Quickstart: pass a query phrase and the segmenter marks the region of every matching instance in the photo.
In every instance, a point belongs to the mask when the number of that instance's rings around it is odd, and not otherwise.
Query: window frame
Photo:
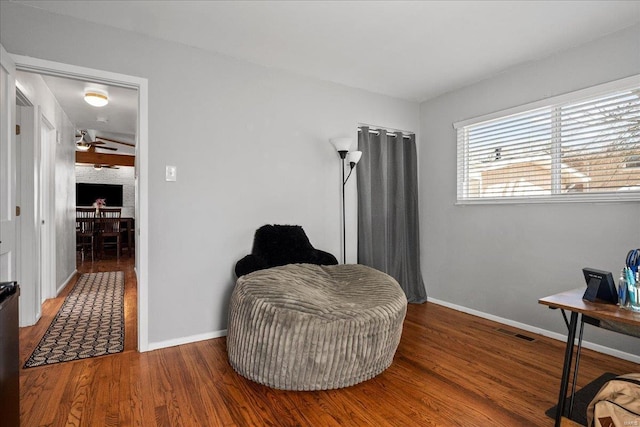
[[[602,84],[514,107],[473,118],[453,123],[456,136],[456,205],[493,204],[525,204],[548,203],[587,202],[640,202],[640,190],[584,193],[563,193],[541,196],[535,195],[520,197],[476,197],[472,198],[464,197],[465,189],[464,178],[469,172],[467,154],[469,150],[467,137],[463,137],[463,142],[466,146],[461,147],[459,133],[465,131],[465,127],[498,119],[506,119],[510,116],[547,108],[556,109],[566,103],[576,103],[586,99],[602,96],[615,92],[640,88],[640,74]],[[551,185],[557,185],[561,170],[552,168],[551,173]],[[552,151],[559,152],[559,144],[552,139]],[[560,158],[552,155],[552,163],[560,163]],[[464,157],[460,159],[461,152]]]

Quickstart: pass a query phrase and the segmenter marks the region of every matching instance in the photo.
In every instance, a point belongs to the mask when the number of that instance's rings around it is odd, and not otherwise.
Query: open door
[[[32,105],[17,88],[16,93],[18,102],[16,120],[21,129],[18,137],[17,168],[18,190],[17,197],[21,210],[21,214],[17,225],[19,240],[17,245],[18,261],[17,269],[21,286],[20,309],[20,326],[30,326],[35,324],[41,315],[41,305],[43,298],[41,279],[42,275],[41,246],[41,231],[39,209],[40,203],[39,199],[41,178],[40,167],[40,143],[38,135],[39,119],[41,112],[40,106]]]
[[[16,167],[15,132],[15,64],[4,48],[0,44],[0,281],[17,280],[16,263]]]

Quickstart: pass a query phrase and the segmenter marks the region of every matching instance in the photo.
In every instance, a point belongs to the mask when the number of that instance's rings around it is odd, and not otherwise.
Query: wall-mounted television
[[[123,185],[107,184],[83,183],[76,183],[76,206],[92,206],[96,199],[101,198],[106,199],[106,206],[122,207],[123,203]]]

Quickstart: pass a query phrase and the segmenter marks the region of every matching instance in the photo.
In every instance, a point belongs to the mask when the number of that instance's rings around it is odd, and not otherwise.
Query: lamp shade
[[[354,166],[358,163],[361,158],[362,154],[362,151],[353,151],[348,153],[346,158],[348,163],[354,165]]]
[[[84,100],[89,104],[95,107],[100,107],[104,106],[108,104],[108,97],[106,93],[102,91],[94,89],[90,89],[85,92],[84,96]]]
[[[341,137],[337,138],[334,138],[330,139],[330,141],[338,152],[345,151],[343,152],[348,152],[350,147],[352,143],[352,139],[347,137]]]

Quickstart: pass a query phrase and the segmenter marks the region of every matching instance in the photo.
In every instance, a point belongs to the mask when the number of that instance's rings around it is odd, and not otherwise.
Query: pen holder
[[[631,284],[627,282],[627,304],[623,307],[631,310],[636,312],[640,312],[640,290],[639,283]]]
[[[629,293],[627,281],[625,280],[621,278],[621,279],[618,285],[618,301],[620,308],[628,308],[629,304],[629,300],[628,297]]]

